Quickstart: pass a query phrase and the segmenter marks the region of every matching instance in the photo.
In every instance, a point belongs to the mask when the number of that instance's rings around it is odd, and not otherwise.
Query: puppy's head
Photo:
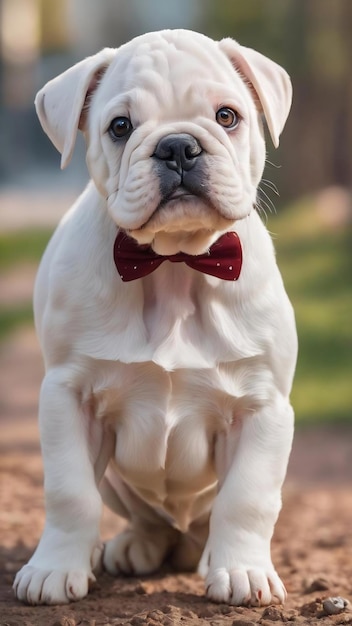
[[[108,210],[118,226],[124,229],[140,243],[150,243],[159,254],[172,254],[180,251],[196,254],[202,253],[216,240],[220,233],[231,229],[234,222],[248,215],[256,199],[256,190],[264,168],[265,150],[261,118],[264,113],[275,147],[286,120],[291,102],[291,84],[286,72],[278,65],[255,51],[241,46],[231,39],[216,42],[200,34],[183,30],[173,30],[146,34],[117,49],[106,49],[76,65],[46,85],[37,95],[36,106],[42,126],[62,155],[62,168],[69,162],[73,150],[78,127],[83,131],[87,144],[87,162],[90,173],[99,191],[107,200]]]

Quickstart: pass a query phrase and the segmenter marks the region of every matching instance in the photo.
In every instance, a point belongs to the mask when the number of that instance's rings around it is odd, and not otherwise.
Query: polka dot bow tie
[[[242,261],[242,248],[238,235],[234,232],[225,233],[211,246],[208,253],[194,256],[180,252],[176,254],[163,256],[159,255],[148,245],[139,245],[123,231],[119,231],[114,244],[114,260],[119,274],[123,281],[126,282],[146,276],[154,271],[165,261],[170,261],[174,263],[183,262],[195,270],[226,280],[233,281],[238,279],[241,271]]]

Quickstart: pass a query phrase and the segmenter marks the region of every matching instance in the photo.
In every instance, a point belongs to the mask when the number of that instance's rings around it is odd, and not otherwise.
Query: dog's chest
[[[252,356],[257,352],[243,320],[239,320],[234,313],[236,296],[239,290],[237,285],[230,285],[233,289],[230,296],[223,283],[218,284],[218,280],[193,271],[184,264],[173,264],[165,262],[162,267],[144,282],[143,308],[141,312],[141,321],[146,332],[146,343],[150,351],[150,357],[152,361],[168,371],[173,371],[181,368],[206,369],[215,368],[217,363],[235,361],[240,358]]]
[[[236,411],[237,400],[219,388],[219,376],[215,370],[180,370],[170,373],[154,364],[120,365],[117,369],[118,387],[96,394],[98,412],[103,412],[106,420],[113,426],[116,434],[114,461],[115,468],[125,481],[149,504],[163,510],[181,526],[186,524],[195,497],[208,489],[212,489],[217,481],[214,453],[214,443],[217,435],[231,427]]]
[[[200,374],[189,370],[182,370],[171,373],[163,371],[158,365],[137,366],[137,376],[132,380],[128,392],[121,391],[120,402],[115,407],[116,448],[115,453],[116,461],[122,473],[136,486],[141,488],[155,490],[160,498],[164,498],[171,493],[192,493],[202,490],[214,480],[213,453],[213,440],[215,432],[230,418],[224,415],[224,410],[210,381],[213,371]]]

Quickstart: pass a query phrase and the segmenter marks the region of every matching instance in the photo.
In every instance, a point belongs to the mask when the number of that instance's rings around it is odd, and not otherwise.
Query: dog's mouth
[[[181,252],[195,255],[204,253],[213,242],[219,231],[225,231],[233,225],[233,220],[229,220],[221,215],[212,205],[209,200],[191,192],[181,184],[164,198],[163,198],[148,219],[139,228],[130,230],[129,235],[136,239],[139,244],[150,244],[156,253],[163,255],[174,254]]]
[[[169,193],[164,195],[161,199],[158,205],[153,213],[150,217],[148,221],[165,208],[171,207],[175,207],[182,204],[182,206],[187,207],[187,204],[183,203],[189,203],[193,206],[197,204],[201,204],[205,206],[214,210],[206,196],[202,196],[201,194],[192,192],[186,187],[182,184],[181,184]]]
[[[171,233],[175,234],[179,232],[194,232],[206,228],[212,228],[217,216],[214,210],[206,203],[196,196],[183,190],[179,190],[171,195],[160,203],[146,221],[138,230],[142,234],[156,234],[162,232]]]
[[[158,204],[146,221],[142,224],[138,230],[157,229],[176,230],[180,227],[186,230],[193,230],[193,223],[196,221],[201,226],[204,220],[208,223],[210,214],[214,216],[219,212],[212,205],[204,192],[204,194],[196,193],[188,189],[183,183],[163,194]]]
[[[184,200],[196,199],[198,197],[185,189],[181,184],[181,186],[175,189],[167,198],[162,201],[157,209],[157,211],[159,207],[169,203],[173,201],[178,200],[182,198]]]

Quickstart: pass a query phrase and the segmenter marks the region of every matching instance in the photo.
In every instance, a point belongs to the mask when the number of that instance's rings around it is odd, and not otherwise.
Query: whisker
[[[266,202],[262,197],[262,199],[266,205],[269,210],[269,212],[272,212],[276,214],[276,208],[273,202],[266,192],[262,189],[259,186],[258,191],[263,194],[268,202]]]
[[[273,240],[276,240],[278,238],[278,234],[272,231],[268,230],[268,232]]]
[[[266,224],[268,220],[268,216],[267,213],[265,209],[262,205],[262,200],[258,198],[255,204],[256,209],[257,209],[260,216],[264,215],[265,217],[265,222]]]
[[[275,183],[267,179],[262,179],[261,182],[262,183],[270,189],[278,196],[280,196],[280,194],[277,187]]]
[[[264,204],[267,209],[269,213],[273,213],[274,211],[272,207],[264,198],[260,198],[260,202]]]
[[[268,159],[266,157],[265,161],[267,165],[268,164],[270,166],[275,168],[276,169],[281,169],[282,166],[280,165],[275,164]]]

